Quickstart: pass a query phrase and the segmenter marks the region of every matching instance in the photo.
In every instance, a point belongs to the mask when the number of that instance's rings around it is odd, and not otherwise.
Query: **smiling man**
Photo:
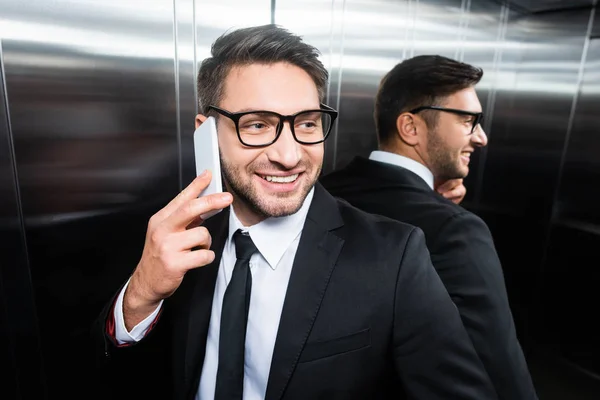
[[[107,380],[122,386],[114,395],[119,398],[248,400],[305,399],[496,399],[495,391],[476,353],[452,301],[431,264],[421,229],[359,210],[333,198],[317,181],[323,162],[324,144],[338,113],[322,103],[329,78],[316,49],[282,28],[270,25],[233,31],[220,37],[212,46],[212,56],[202,62],[198,77],[199,110],[196,127],[210,116],[216,116],[223,175],[228,193],[197,197],[212,179],[209,172],[198,177],[174,199],[150,219],[141,258],[131,277],[108,303],[93,329]],[[199,216],[215,209],[224,209],[198,227],[195,223]]]
[[[380,85],[375,104],[375,118],[380,150],[372,152],[369,158],[357,157],[348,166],[322,178],[321,182],[331,193],[368,212],[382,215],[417,226],[424,231],[433,264],[459,310],[464,324],[500,398],[504,400],[531,400],[537,398],[522,350],[518,341],[508,300],[502,268],[489,229],[479,217],[440,195],[434,189],[439,181],[460,180],[468,175],[471,154],[478,148],[487,145],[487,137],[481,125],[483,113],[475,88],[483,73],[481,69],[444,57],[433,55],[424,55],[405,60],[394,67],[383,79]]]

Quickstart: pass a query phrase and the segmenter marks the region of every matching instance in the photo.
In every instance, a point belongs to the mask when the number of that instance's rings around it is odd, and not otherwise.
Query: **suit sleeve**
[[[423,232],[416,227],[411,233],[406,242],[396,283],[394,314],[394,359],[398,373],[409,399],[414,400],[470,399],[475,400],[492,400],[497,398],[490,379],[477,355],[462,323],[458,312],[431,263]]]
[[[168,363],[168,351],[163,343],[164,329],[159,329],[170,323],[164,321],[163,314],[164,307],[160,308],[158,314],[141,341],[120,344],[115,337],[115,322],[114,307],[117,303],[118,295],[125,288],[121,287],[117,293],[106,305],[94,322],[91,329],[91,341],[96,360],[94,373],[105,389],[119,393],[119,398],[168,398],[169,387],[164,376],[169,376]],[[147,384],[152,381],[152,385]]]
[[[431,247],[433,263],[452,299],[457,306],[467,332],[495,387],[501,400],[529,400],[537,398],[523,352],[517,338],[512,314],[510,308],[501,264],[495,249],[490,231],[485,223],[476,215],[469,213],[454,215],[443,225]]]

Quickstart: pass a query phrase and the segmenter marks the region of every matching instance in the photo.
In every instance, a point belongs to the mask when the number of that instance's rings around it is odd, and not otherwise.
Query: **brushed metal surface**
[[[30,398],[44,398],[46,393],[38,324],[28,260],[26,240],[15,159],[8,104],[6,100],[6,91],[2,59],[3,51],[0,43],[0,344],[0,363],[3,372],[0,381],[0,398],[7,399]]]
[[[75,398],[82,387],[93,387],[87,343],[89,324],[135,267],[141,251],[148,217],[175,195],[179,188],[179,164],[173,34],[174,6],[170,0],[147,0],[142,7],[136,2],[83,0],[22,2],[3,0],[1,29],[7,93],[32,282],[34,290],[50,398]]]

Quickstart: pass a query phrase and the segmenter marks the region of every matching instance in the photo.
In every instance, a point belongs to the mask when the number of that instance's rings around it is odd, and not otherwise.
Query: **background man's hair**
[[[385,144],[397,134],[396,121],[400,114],[421,106],[441,105],[446,97],[456,92],[476,85],[481,79],[483,75],[483,69],[439,55],[422,55],[405,60],[398,64],[383,77],[376,98],[374,115],[378,138],[380,144]],[[429,128],[434,128],[437,121],[437,113],[425,110],[421,114]]]
[[[211,48],[211,56],[202,62],[198,73],[197,82],[200,112],[206,114],[206,108],[210,105],[218,105],[222,97],[225,79],[232,67],[253,64],[271,64],[281,62],[286,62],[301,68],[308,73],[316,84],[321,103],[326,94],[328,79],[328,72],[318,58],[320,52],[314,47],[303,42],[300,36],[294,35],[284,28],[271,24],[266,25],[240,29],[223,34],[213,44]]]

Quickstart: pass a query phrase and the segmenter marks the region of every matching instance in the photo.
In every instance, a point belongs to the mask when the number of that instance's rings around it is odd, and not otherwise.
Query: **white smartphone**
[[[211,171],[212,177],[210,184],[199,196],[204,196],[210,194],[222,192],[222,187],[221,166],[219,153],[216,123],[214,117],[209,117],[195,130],[193,138],[195,156],[196,172],[198,176],[207,169]],[[221,211],[220,209],[201,215],[201,219],[207,219]]]

